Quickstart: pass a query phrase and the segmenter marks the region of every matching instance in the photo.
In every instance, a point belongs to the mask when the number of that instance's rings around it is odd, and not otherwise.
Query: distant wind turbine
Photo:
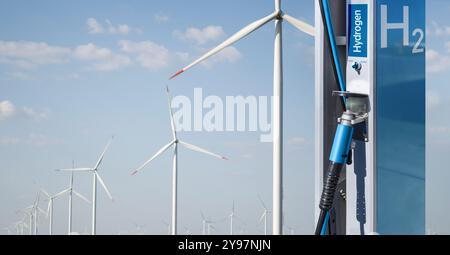
[[[221,159],[227,160],[227,158],[208,151],[207,150],[185,142],[178,139],[174,121],[173,116],[171,105],[171,97],[168,86],[166,87],[166,91],[168,99],[170,119],[171,123],[172,134],[173,138],[171,142],[163,147],[153,156],[142,165],[134,171],[133,170],[132,175],[136,174],[140,171],[152,161],[173,146],[174,150],[173,157],[172,189],[172,213],[171,232],[172,236],[177,234],[177,200],[178,178],[178,145],[181,145],[190,150],[202,153]]]
[[[39,234],[38,233],[39,215],[39,213],[42,213],[43,215],[47,215],[47,214],[43,209],[39,207],[40,197],[40,191],[39,191],[34,202],[31,206],[27,207],[26,210],[30,210],[31,218],[31,220],[34,220],[34,222],[32,221],[30,222],[34,224],[33,233],[35,235]],[[32,226],[30,223],[30,236],[31,234],[31,230]]]
[[[107,187],[98,172],[98,169],[102,162],[105,154],[109,147],[114,137],[113,135],[105,147],[103,151],[98,160],[93,168],[82,168],[62,169],[58,169],[57,171],[81,172],[88,172],[92,173],[93,177],[93,181],[92,204],[92,226],[91,233],[92,235],[96,235],[96,220],[97,198],[97,180],[101,185],[112,202],[113,198]]]
[[[54,195],[51,195],[46,191],[42,189],[40,190],[47,196],[48,200],[47,217],[49,217],[49,235],[52,235],[53,233],[53,200],[67,193],[68,191],[67,189],[60,192]]]
[[[29,233],[29,235],[32,235],[32,231],[33,217],[33,211],[31,207],[29,207],[22,210],[20,210],[15,213],[22,213],[24,214],[24,218],[23,221],[25,221],[25,219],[27,216],[29,220],[29,224],[27,226]]]
[[[69,195],[69,199],[68,224],[68,235],[70,235],[75,232],[72,231],[72,225],[73,219],[72,221],[73,215],[73,193],[84,201],[89,204],[91,204],[91,202],[85,197],[73,189],[74,177],[74,171],[69,172],[71,173],[69,188],[65,191],[67,191]],[[72,161],[72,166],[73,170],[75,168],[74,161]]]
[[[264,209],[263,213],[260,218],[259,221],[260,224],[264,219],[264,235],[267,235],[267,218],[271,211],[269,210],[268,209],[263,201],[259,195],[258,194],[258,198],[261,204]]]
[[[274,63],[273,91],[274,101],[272,108],[273,115],[273,206],[273,235],[280,235],[283,233],[282,228],[282,171],[283,167],[282,163],[283,159],[283,81],[282,30],[282,22],[286,21],[301,31],[312,36],[315,36],[315,29],[310,25],[293,17],[288,15],[281,10],[281,0],[275,0],[275,8],[274,12],[263,18],[252,23],[233,35],[222,43],[208,52],[192,63],[180,70],[169,78],[172,79],[184,72],[209,58],[242,39],[266,24],[273,20],[275,21]]]
[[[53,200],[64,195],[68,193],[70,194],[69,200],[71,200],[72,192],[79,197],[88,203],[90,203],[90,201],[86,198],[77,192],[73,190],[72,184],[70,187],[54,195],[50,195],[48,192],[43,189],[41,191],[47,196],[48,200],[47,216],[49,219],[49,235],[53,235]],[[71,221],[71,213],[70,211],[69,222]],[[71,183],[72,183],[73,178],[73,174],[72,172]],[[71,232],[70,230],[69,235]]]
[[[210,217],[206,218],[202,211],[201,213],[202,219],[203,230],[202,231],[203,236],[204,235],[210,235],[212,229],[216,231],[218,231],[217,230],[213,224],[216,223],[221,222],[227,219],[225,218],[221,220],[213,221]]]
[[[233,200],[232,209],[232,210],[229,216],[230,218],[230,235],[233,235],[233,221],[235,217],[235,203]]]

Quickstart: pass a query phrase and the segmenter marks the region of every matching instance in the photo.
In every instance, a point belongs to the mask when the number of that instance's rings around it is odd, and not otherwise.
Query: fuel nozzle
[[[338,120],[339,124],[338,124],[329,158],[329,163],[326,180],[325,180],[319,206],[321,211],[316,228],[316,235],[323,233],[323,228],[326,217],[332,208],[334,199],[339,181],[340,175],[346,164],[352,164],[352,158],[351,145],[356,124],[363,122],[367,119],[369,107],[367,95],[341,91],[335,91],[332,95],[344,97],[346,104],[346,110]]]

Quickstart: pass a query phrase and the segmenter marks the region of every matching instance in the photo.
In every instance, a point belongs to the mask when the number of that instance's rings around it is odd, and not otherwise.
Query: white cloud
[[[15,106],[9,101],[7,100],[5,101],[1,101],[0,104],[0,121],[4,120],[11,117],[15,115],[16,111],[16,110]]]
[[[16,137],[0,137],[0,145],[12,146],[13,145],[23,145],[44,146],[60,144],[61,144],[61,141],[56,139],[51,139],[46,136],[47,135],[31,133],[26,137],[22,138]]]
[[[132,42],[124,40],[119,42],[120,51],[115,52],[108,48],[98,46],[92,43],[77,46],[73,48],[50,46],[46,43],[26,42],[20,42],[14,41],[6,42],[0,41],[0,64],[4,64],[13,65],[21,67],[37,67],[41,65],[54,64],[64,64],[75,60],[83,63],[87,63],[89,70],[102,71],[111,71],[120,69],[131,64],[133,59],[142,66],[151,70],[155,70],[167,67],[172,59],[178,60],[184,62],[189,61],[189,54],[184,52],[177,52],[171,53],[165,46],[149,41]],[[37,79],[26,72],[18,71],[7,72],[5,77],[10,79],[29,80]],[[229,49],[219,55],[215,61],[232,61],[240,55]]]
[[[165,23],[169,21],[170,20],[169,16],[159,13],[154,15],[154,20],[158,22],[159,23]]]
[[[14,105],[11,101],[7,100],[0,102],[0,121],[17,116],[21,116],[27,118],[35,120],[41,120],[48,119],[49,114],[49,110],[42,111],[38,111],[29,107],[23,107],[19,108]]]
[[[46,43],[42,42],[16,41],[0,41],[0,63],[11,64],[15,65],[22,68],[33,68],[41,65],[58,64],[63,63],[68,61],[68,57],[70,54],[70,49],[65,47],[51,46]]]
[[[110,50],[106,48],[100,48],[95,45],[96,44],[90,43],[89,44],[83,45],[78,46],[74,51],[74,55],[76,59],[83,60],[102,60],[110,57],[112,54],[111,50]]]
[[[184,40],[193,41],[200,45],[202,45],[211,41],[215,41],[222,38],[226,34],[221,26],[214,26],[210,25],[202,29],[193,27],[188,28],[185,32],[181,32],[177,30],[173,32],[173,35],[177,38]]]
[[[126,24],[120,24],[116,26],[112,24],[112,22],[108,20],[105,21],[107,28],[107,29],[104,28],[105,26],[99,22],[94,18],[89,18],[86,23],[88,27],[89,33],[94,34],[101,34],[106,33],[114,35],[127,35],[131,33],[131,32],[142,33],[142,30],[137,28],[133,28]]]
[[[444,25],[442,26],[435,21],[433,21],[431,22],[432,28],[429,28],[428,33],[432,35],[435,35],[440,37],[443,36],[450,36],[450,26],[446,26]]]
[[[36,79],[29,74],[24,72],[8,72],[10,73],[6,73],[6,76],[10,79],[17,80],[28,81]]]
[[[84,61],[89,61],[94,62],[90,66],[91,69],[99,71],[109,71],[116,70],[122,67],[129,65],[131,61],[128,56],[113,53],[110,49],[106,48],[101,48],[92,43],[87,44],[78,46],[74,51],[73,55],[76,59]]]
[[[89,18],[86,23],[88,27],[89,33],[94,34],[100,34],[104,32],[104,30],[103,26],[99,23],[98,23],[96,19],[92,18]]]
[[[108,32],[111,34],[125,35],[129,34],[132,30],[133,29],[129,26],[125,24],[121,24],[117,26],[117,27],[112,24],[109,20],[106,20],[106,22],[108,25]]]
[[[179,60],[181,60],[183,62],[187,62],[189,60],[190,56],[190,54],[186,52],[179,52],[175,53]]]
[[[432,73],[438,73],[450,70],[450,56],[444,53],[436,52],[438,51],[432,49],[428,49],[426,53],[427,71],[427,72]]]
[[[154,70],[166,67],[169,65],[170,57],[170,52],[166,47],[162,46],[150,41],[135,42],[123,40],[119,42],[122,51],[129,54],[136,54],[136,61],[144,67],[151,70]]]
[[[49,110],[41,111],[37,111],[29,107],[23,107],[21,110],[21,112],[25,117],[30,118],[36,120],[43,120],[48,119],[49,114]]]

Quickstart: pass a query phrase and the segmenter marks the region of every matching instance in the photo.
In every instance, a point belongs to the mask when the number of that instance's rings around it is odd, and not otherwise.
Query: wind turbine
[[[271,212],[266,206],[265,204],[259,195],[258,194],[258,198],[261,203],[261,204],[264,209],[263,213],[260,218],[259,221],[260,224],[264,219],[264,235],[267,235],[267,217]]]
[[[30,207],[23,209],[25,210],[20,210],[15,213],[23,213],[24,215],[23,221],[25,221],[25,219],[28,215],[29,219],[29,223],[27,227],[29,231],[29,235],[32,235],[32,231],[33,217],[33,213],[32,206]]]
[[[269,15],[261,19],[256,21],[245,27],[192,63],[180,70],[169,78],[172,79],[196,65],[216,54],[240,40],[269,22],[275,20],[274,64],[273,97],[273,134],[273,235],[279,235],[283,234],[282,227],[282,171],[283,167],[282,163],[283,159],[283,74],[282,47],[282,22],[285,20],[301,31],[312,36],[315,36],[315,29],[310,25],[284,13],[281,9],[281,0],[275,0],[275,11]]]
[[[49,193],[42,189],[41,191],[47,196],[48,200],[47,217],[49,217],[49,235],[52,235],[53,233],[53,200],[67,193],[68,191],[67,189],[60,192],[52,196]]]
[[[47,196],[48,200],[47,217],[49,217],[49,235],[52,235],[53,233],[53,203],[54,199],[55,199],[66,194],[70,192],[73,192],[82,199],[88,203],[91,203],[86,198],[77,192],[73,190],[72,186],[69,187],[69,188],[62,191],[52,196],[46,191],[42,189],[42,192]],[[72,172],[72,178],[70,179],[73,179],[73,174]],[[70,199],[71,201],[71,196]],[[71,218],[71,213],[70,216]]]
[[[240,217],[236,215],[235,210],[235,201],[233,201],[232,208],[232,210],[228,217],[230,218],[230,235],[233,235],[234,233],[234,226],[235,220],[238,220],[241,224],[245,224],[245,223]]]
[[[203,229],[202,232],[203,235],[210,235],[212,229],[216,231],[217,231],[213,224],[218,222],[220,221],[212,221],[211,218],[209,218],[207,219],[203,213],[204,212],[201,212],[202,220]],[[223,219],[226,220],[226,219],[227,218]]]
[[[32,224],[31,223],[35,223],[34,224],[33,234],[36,235],[38,234],[39,213],[46,215],[48,214],[39,207],[40,195],[40,191],[39,191],[34,202],[31,206],[27,207],[26,209],[30,210],[30,235],[31,235]],[[32,221],[34,218],[34,222]]]
[[[92,235],[96,235],[96,220],[97,198],[97,180],[101,185],[112,202],[113,201],[113,197],[112,196],[100,175],[98,172],[98,169],[102,162],[105,154],[109,147],[114,137],[113,135],[105,147],[103,151],[98,160],[93,168],[82,168],[62,169],[58,169],[57,171],[81,172],[91,172],[93,176],[93,181],[92,204],[92,226],[91,233]]]
[[[75,172],[71,171],[71,175],[69,187],[66,191],[69,195],[69,201],[68,228],[68,235],[70,235],[75,232],[72,231],[72,222],[73,200],[73,194],[74,194],[89,204],[91,203],[89,200],[75,190],[73,189],[73,185],[74,173]],[[72,168],[75,168],[74,163],[74,161],[72,161]]]
[[[177,234],[177,199],[178,177],[178,145],[181,145],[190,150],[206,154],[221,159],[227,160],[227,158],[208,151],[207,150],[191,144],[185,142],[178,139],[177,134],[175,127],[175,123],[173,118],[173,114],[171,106],[171,97],[168,86],[166,88],[166,94],[167,92],[169,110],[171,125],[173,140],[168,144],[163,147],[153,156],[142,165],[133,172],[132,175],[136,174],[140,171],[148,164],[166,151],[173,146],[174,150],[173,157],[172,189],[172,213],[171,232],[172,236]]]
[[[15,226],[17,235],[24,235],[24,229],[28,227],[28,225],[23,221],[25,220],[22,220],[17,222],[13,225]]]
[[[233,235],[233,221],[235,217],[235,205],[234,200],[232,206],[232,211],[229,216],[230,218],[230,235]]]

